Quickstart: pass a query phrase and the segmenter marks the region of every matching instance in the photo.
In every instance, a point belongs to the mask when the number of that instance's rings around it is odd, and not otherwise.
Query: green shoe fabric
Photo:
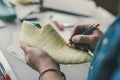
[[[14,9],[10,6],[5,3],[4,0],[0,0],[0,19],[5,20],[12,20],[16,18],[16,13]]]

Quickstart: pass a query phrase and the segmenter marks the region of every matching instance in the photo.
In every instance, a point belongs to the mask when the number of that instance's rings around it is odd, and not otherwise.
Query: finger
[[[88,52],[87,46],[83,43],[74,43],[70,46],[73,48],[87,52]]]
[[[24,55],[26,63],[28,61],[28,57],[25,53]]]
[[[25,54],[29,53],[31,49],[32,48],[26,45],[21,45],[22,50],[26,53]]]
[[[91,39],[92,39],[91,35],[76,35],[72,37],[72,42],[77,43],[89,43],[87,44],[91,43]]]
[[[72,30],[71,35],[73,35],[81,32],[90,26],[91,25],[79,25],[75,26]]]
[[[72,29],[69,41],[71,40],[74,35],[78,34],[90,26],[91,25],[78,25],[76,26]]]

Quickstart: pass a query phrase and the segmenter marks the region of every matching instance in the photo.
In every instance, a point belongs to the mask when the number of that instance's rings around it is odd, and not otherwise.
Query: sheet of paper
[[[38,9],[39,5],[23,5],[17,2],[17,0],[8,0],[6,1],[11,2],[15,4],[16,5],[15,10],[17,14],[17,18],[20,19],[22,19],[32,12],[34,12]]]
[[[92,16],[94,15],[96,9],[96,5],[95,5],[94,1],[90,0],[51,0],[53,1],[49,0],[45,0],[44,2],[44,6],[46,7],[55,9],[60,10],[71,12],[79,14],[82,14]]]
[[[18,80],[15,75],[7,60],[6,59],[1,50],[0,51],[0,73],[1,71],[0,76],[0,80],[5,80],[1,77],[1,73],[3,75],[4,73],[4,77],[5,76],[9,75],[11,79],[12,80]]]
[[[21,49],[20,47],[19,40],[19,32],[13,32],[13,40],[11,44],[8,48],[7,50],[9,54],[10,53],[12,55],[25,62],[24,53]]]
[[[1,20],[0,21],[0,28],[6,27],[5,23]]]

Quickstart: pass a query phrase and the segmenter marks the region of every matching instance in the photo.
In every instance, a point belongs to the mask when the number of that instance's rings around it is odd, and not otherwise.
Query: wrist
[[[59,70],[55,69],[48,69],[44,71],[40,74],[39,80],[42,80],[40,79],[45,80],[50,80],[48,79],[57,80],[66,80],[65,74]]]
[[[42,61],[40,65],[39,66],[39,72],[40,74],[44,71],[48,69],[54,69],[59,70],[59,65],[52,60],[51,59],[47,59],[43,61]]]

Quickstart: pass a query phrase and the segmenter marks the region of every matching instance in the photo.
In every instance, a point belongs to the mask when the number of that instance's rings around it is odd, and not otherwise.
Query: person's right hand
[[[69,41],[74,43],[77,44],[83,43],[87,44],[93,49],[95,49],[97,43],[99,39],[103,34],[102,31],[101,32],[98,28],[89,34],[87,35],[78,34],[80,33],[84,31],[84,30],[90,26],[92,25],[78,25],[76,26],[72,29],[71,35]],[[79,46],[81,50],[81,46],[79,45],[74,45],[75,49],[77,47],[78,48]],[[86,49],[85,46],[82,46],[82,47]]]

